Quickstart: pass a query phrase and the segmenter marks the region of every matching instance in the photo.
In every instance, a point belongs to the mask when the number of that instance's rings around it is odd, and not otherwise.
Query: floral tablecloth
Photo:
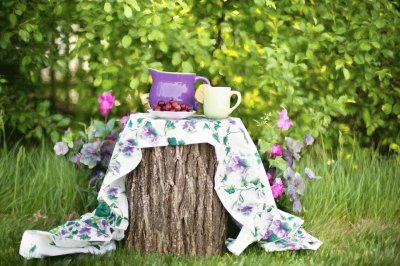
[[[290,214],[277,209],[271,190],[266,173],[256,148],[243,124],[239,118],[230,118],[219,120],[208,119],[203,116],[193,116],[189,118],[180,120],[170,120],[153,118],[148,114],[137,113],[132,115],[120,135],[112,155],[108,170],[98,195],[98,206],[93,212],[83,215],[77,220],[67,222],[47,232],[32,230],[24,231],[20,247],[20,255],[26,258],[37,258],[75,253],[85,253],[102,254],[115,249],[115,242],[124,238],[124,232],[128,226],[128,204],[125,192],[125,176],[138,166],[141,160],[141,148],[164,146],[186,145],[200,143],[208,143],[214,146],[218,162],[218,166],[215,175],[215,189],[223,205],[240,228],[240,232],[236,239],[228,239],[226,243],[227,249],[238,256],[253,242],[257,242],[267,251],[310,249],[314,250],[318,249],[322,242],[310,235],[301,226],[304,220]]]

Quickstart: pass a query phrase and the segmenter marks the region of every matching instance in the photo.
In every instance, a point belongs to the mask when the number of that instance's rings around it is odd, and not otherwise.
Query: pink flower
[[[105,138],[107,140],[114,141],[115,143],[116,139],[113,135],[110,135]]]
[[[288,130],[293,123],[292,122],[289,118],[287,114],[287,111],[284,107],[281,112],[276,112],[279,114],[280,118],[276,123],[277,127],[281,128],[285,131]]]
[[[129,115],[124,115],[126,116],[121,117],[120,121],[121,125],[125,125],[127,122],[129,118]]]
[[[123,126],[127,123],[129,119],[131,114],[135,114],[135,112],[130,112],[132,113],[129,113],[120,118],[120,124]]]
[[[65,155],[69,150],[68,145],[64,142],[57,142],[54,147],[54,152],[55,150],[56,155]]]
[[[284,191],[284,189],[282,181],[280,178],[276,178],[275,180],[275,184],[271,186],[271,191],[272,189],[273,196],[275,199],[279,197]]]
[[[109,92],[108,92],[101,94],[98,98],[98,102],[100,103],[99,110],[99,111],[103,116],[107,116],[113,107],[115,100],[115,96],[114,96]]]
[[[274,158],[277,156],[282,156],[282,148],[281,146],[277,144],[273,144],[271,151],[271,157]]]

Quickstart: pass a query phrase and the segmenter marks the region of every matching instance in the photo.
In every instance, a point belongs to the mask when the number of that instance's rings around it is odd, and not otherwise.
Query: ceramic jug
[[[183,103],[193,106],[193,110],[197,110],[198,104],[194,97],[195,91],[195,84],[197,81],[201,81],[207,84],[211,84],[207,78],[200,76],[198,76],[194,73],[186,73],[164,72],[149,68],[148,70],[152,77],[152,84],[149,95],[149,102],[151,107],[158,103],[161,100],[166,102],[172,99],[176,100]]]

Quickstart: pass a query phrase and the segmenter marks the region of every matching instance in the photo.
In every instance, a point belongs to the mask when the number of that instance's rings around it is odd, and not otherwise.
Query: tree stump
[[[168,253],[183,255],[212,255],[221,253],[225,247],[224,243],[227,235],[228,214],[219,199],[214,189],[214,178],[217,162],[214,148],[208,144],[198,144],[194,145],[159,147],[142,149],[142,160],[138,167],[126,176],[126,189],[129,205],[130,218],[125,242],[127,247],[149,252]]]

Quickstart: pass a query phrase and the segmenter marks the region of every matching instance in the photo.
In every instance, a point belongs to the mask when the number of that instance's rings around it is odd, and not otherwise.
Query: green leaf
[[[264,28],[264,22],[260,20],[258,20],[255,24],[255,31],[257,32],[261,32]]]
[[[167,140],[169,145],[172,146],[177,146],[178,144],[177,140],[175,139],[177,138],[171,137],[173,138],[168,138]]]
[[[168,51],[168,47],[166,43],[164,42],[160,42],[159,45],[160,50],[165,53],[169,52]]]
[[[172,121],[170,120],[166,120],[166,127],[169,129],[175,129],[176,127]]]
[[[162,21],[161,20],[160,15],[159,17],[156,13],[153,18],[153,26],[157,27],[160,26]]]
[[[361,42],[360,47],[361,50],[365,51],[369,51],[371,48],[371,47],[368,43],[364,41],[365,42]]]
[[[387,115],[389,115],[392,111],[392,105],[388,103],[384,103],[386,104],[382,105],[381,110]]]
[[[125,5],[124,6],[124,13],[125,17],[130,18],[132,17],[132,10],[129,6]]]
[[[265,3],[267,7],[272,8],[276,10],[276,7],[274,1],[270,0],[265,0]]]
[[[13,12],[11,15],[10,13],[9,20],[12,27],[13,28],[14,28],[17,22],[17,18],[15,14]]]
[[[283,173],[287,168],[286,162],[282,157],[278,156],[273,159],[269,159],[268,162],[270,167],[274,167],[282,171]]]
[[[235,188],[232,186],[230,186],[224,189],[228,194],[232,194],[235,193]]]
[[[141,9],[136,0],[126,0],[127,3],[133,8],[137,11],[139,11],[137,12],[141,11]]]
[[[106,130],[110,132],[112,131],[115,125],[116,120],[114,119],[112,119],[108,121],[106,125]]]
[[[131,44],[132,43],[132,39],[129,35],[125,35],[122,39],[122,45],[124,48],[128,48]]]
[[[20,29],[18,32],[19,35],[23,41],[28,42],[30,38],[30,36],[28,32],[24,30]]]
[[[225,145],[227,145],[228,141],[228,136],[225,136],[223,139],[224,146]]]
[[[64,118],[57,123],[57,127],[65,127],[69,125],[70,123],[70,119],[68,118]]]
[[[34,38],[37,42],[41,42],[43,39],[43,37],[40,31],[35,31],[33,36]]]
[[[60,137],[60,134],[56,131],[52,131],[50,134],[51,141],[54,143],[58,141],[59,141]]]
[[[190,62],[188,61],[184,61],[182,64],[182,71],[186,73],[191,73],[193,72],[193,68]]]
[[[175,66],[180,64],[181,62],[181,56],[179,52],[174,52],[172,56],[172,64]]]
[[[214,133],[213,135],[212,133],[212,137],[218,142],[220,142],[219,136],[218,133]]]
[[[111,212],[111,210],[109,206],[103,201],[99,201],[97,208],[95,210],[95,215],[99,217],[105,217],[105,218],[110,216]]]
[[[315,32],[322,32],[324,30],[324,26],[322,24],[318,24],[314,29]]]
[[[135,78],[133,78],[132,80],[131,78],[130,84],[131,85],[129,85],[131,89],[135,90],[139,85],[139,80]]]
[[[344,68],[342,69],[343,73],[343,74],[345,78],[345,80],[348,80],[350,77],[350,71],[349,73],[348,69]]]
[[[104,10],[106,13],[110,13],[112,11],[112,7],[110,3],[108,2],[107,1],[104,5]]]

